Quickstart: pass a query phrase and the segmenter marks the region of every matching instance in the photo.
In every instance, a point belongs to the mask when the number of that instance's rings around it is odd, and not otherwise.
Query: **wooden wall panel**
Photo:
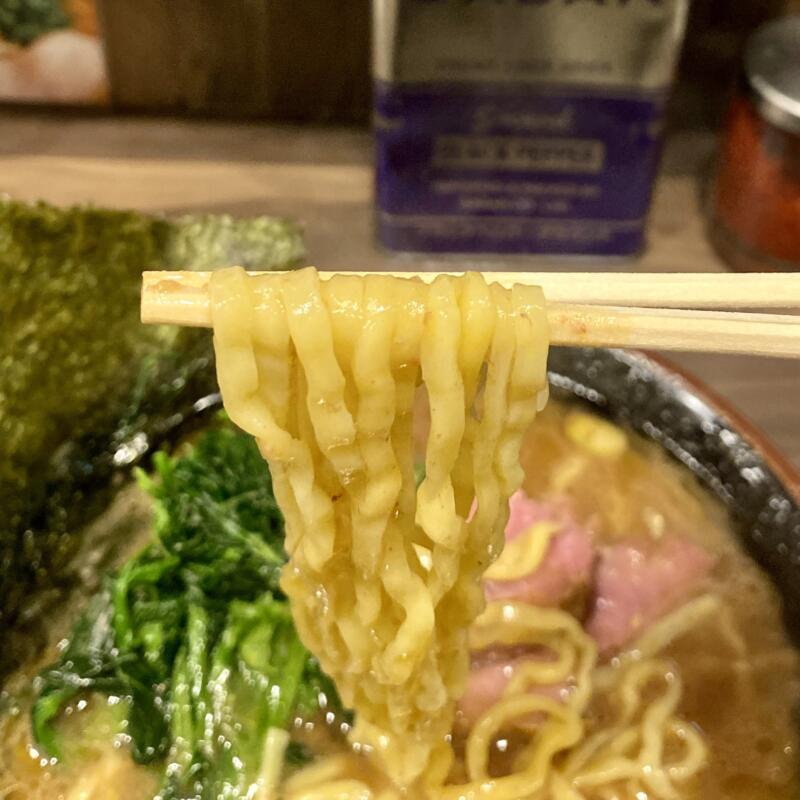
[[[99,0],[100,20],[105,37],[114,106],[121,109],[144,109],[309,121],[365,121],[369,113],[369,0]]]

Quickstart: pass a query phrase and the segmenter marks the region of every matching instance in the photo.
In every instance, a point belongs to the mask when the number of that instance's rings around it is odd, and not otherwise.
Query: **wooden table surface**
[[[305,223],[310,261],[322,268],[454,269],[491,266],[484,259],[417,259],[388,256],[377,247],[372,234],[372,154],[369,134],[359,130],[299,128],[209,121],[102,117],[29,111],[0,111],[0,193],[27,200],[42,198],[55,203],[89,203],[164,212],[229,212],[236,215],[271,214],[295,217]],[[705,238],[700,186],[713,154],[713,140],[706,135],[686,136],[669,144],[654,199],[649,248],[640,260],[621,264],[552,262],[520,258],[505,262],[506,269],[629,269],[639,271],[719,271],[724,268]],[[786,360],[705,354],[671,354],[671,359],[700,377],[764,430],[792,462],[800,468],[800,362]]]

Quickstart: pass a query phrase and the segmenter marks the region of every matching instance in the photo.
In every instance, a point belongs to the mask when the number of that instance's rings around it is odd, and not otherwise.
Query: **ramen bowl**
[[[767,437],[710,388],[661,357],[641,352],[602,348],[551,347],[548,363],[552,397],[583,405],[655,443],[694,475],[701,486],[726,507],[732,528],[752,558],[762,567],[782,596],[787,627],[794,636],[800,635],[800,473],[784,458]],[[170,408],[158,408],[157,424],[144,416],[107,441],[100,436],[93,444],[94,454],[81,453],[80,470],[69,469],[65,505],[85,502],[91,507],[89,518],[107,505],[116,488],[125,484],[133,466],[146,465],[152,452],[198,428],[210,414],[222,407],[219,395],[212,391],[213,376],[187,384]],[[97,542],[81,546],[77,554],[92,551],[91,565],[57,574],[55,585],[35,590],[29,613],[21,617],[14,640],[24,641],[26,628],[36,632],[33,638],[41,639],[35,615],[59,603],[59,595],[73,591],[77,583],[92,589],[97,578],[86,580],[92,564],[99,570],[115,558],[99,551],[115,547],[101,535]],[[29,642],[22,652],[27,659],[37,645]]]
[[[800,623],[800,478],[766,440],[720,398],[658,357],[636,352],[604,349],[553,348],[548,367],[554,401],[527,436],[520,458],[527,471],[522,491],[512,498],[511,514],[514,518],[514,503],[528,503],[557,516],[560,500],[575,500],[574,515],[561,532],[575,541],[582,536],[594,539],[596,561],[588,560],[586,581],[560,608],[557,600],[549,612],[574,615],[593,640],[588,651],[602,654],[598,675],[639,662],[669,686],[677,678],[687,689],[686,717],[694,731],[705,730],[711,748],[724,741],[717,764],[735,765],[705,772],[716,774],[686,797],[789,798],[796,787],[794,748],[796,726],[790,712],[798,697],[796,649],[787,643],[783,627],[796,644]],[[105,443],[105,457],[92,480],[90,467],[83,491],[88,498],[93,492],[108,505],[81,535],[83,559],[75,575],[84,577],[83,593],[94,591],[100,573],[138,549],[152,533],[149,514],[142,515],[139,533],[125,528],[136,517],[125,503],[131,488],[130,471],[134,464],[150,469],[153,452],[186,439],[221,407],[211,370],[208,383],[199,391],[171,405],[170,426],[130,428],[128,437]],[[604,590],[601,576],[612,552],[636,553],[640,563],[683,552],[682,561],[673,561],[672,575],[685,576],[692,566],[683,555],[715,567],[713,586],[683,606],[695,608],[718,595],[701,627],[685,627],[663,645],[655,662],[642,643],[652,629],[609,650],[602,642],[601,629],[591,627],[597,610],[617,602]],[[772,787],[740,768],[754,747],[781,755],[783,777]],[[751,655],[758,672],[751,717],[769,737],[754,738],[741,712],[745,703],[732,695]],[[597,440],[573,436],[570,424],[578,419],[624,443],[616,455],[600,452]],[[580,480],[571,479],[570,494],[548,494],[569,465],[579,465]],[[500,659],[520,656],[490,650],[472,652],[471,670],[482,671],[481,655]],[[50,604],[75,595],[74,588],[65,583],[51,588]],[[371,772],[368,761],[347,761],[353,778]],[[761,656],[783,655],[784,680]],[[258,453],[246,472],[263,489]],[[456,742],[459,723],[470,725],[462,702],[452,731]],[[232,588],[247,581],[236,571],[222,581]],[[342,758],[355,758],[341,735],[336,746]],[[132,786],[140,777],[126,760],[127,782]],[[629,436],[597,419],[598,415],[639,436]],[[683,536],[691,532],[709,551],[700,550]],[[496,578],[489,578],[486,592],[491,601],[497,588]],[[683,611],[665,617],[660,636]],[[686,655],[699,657],[694,667],[683,671]],[[726,649],[726,630],[734,630],[734,648]],[[638,513],[616,515],[616,502]],[[719,707],[728,707],[723,722],[714,721]],[[30,646],[25,657],[28,681],[32,663]],[[494,566],[516,552],[509,545]],[[204,542],[214,528],[197,528]],[[626,592],[638,578],[618,582]],[[52,649],[54,624],[44,633]],[[214,471],[214,477],[236,475],[224,469]],[[127,540],[128,552],[111,552]],[[332,713],[327,724],[337,729],[337,716]],[[769,763],[759,766],[761,775],[770,773]],[[634,613],[631,630],[643,624]],[[765,691],[764,679],[779,688]],[[251,446],[253,441],[227,430]],[[738,614],[737,627],[726,626]]]

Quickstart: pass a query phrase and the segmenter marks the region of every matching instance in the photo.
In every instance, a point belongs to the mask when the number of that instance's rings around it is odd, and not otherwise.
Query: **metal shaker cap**
[[[800,14],[793,14],[770,21],[759,28],[749,40],[745,51],[744,68],[747,81],[757,107],[762,116],[777,127],[795,133],[800,133]]]

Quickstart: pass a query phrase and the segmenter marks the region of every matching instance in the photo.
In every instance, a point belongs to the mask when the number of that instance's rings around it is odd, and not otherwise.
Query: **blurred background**
[[[30,0],[4,0],[0,5],[0,97],[11,103],[38,102],[102,105],[124,113],[141,111],[313,123],[344,123],[365,126],[370,122],[371,96],[370,61],[370,0],[261,0]],[[735,81],[746,39],[762,22],[800,10],[799,0],[735,0],[725,3],[706,0],[690,2],[688,22],[668,117],[670,130],[705,130],[719,125]],[[63,57],[66,70],[53,69],[45,82],[46,60]]]
[[[382,268],[411,263],[414,270],[454,267],[449,250],[458,250],[457,267],[669,271],[800,269],[800,119],[768,119],[752,88],[764,75],[800,99],[800,44],[800,0],[546,0],[518,5],[552,15],[549,39],[532,43],[530,49],[569,50],[582,34],[610,53],[620,52],[631,61],[631,85],[609,89],[601,75],[589,83],[613,105],[590,106],[580,87],[568,87],[566,108],[586,129],[574,140],[596,137],[609,155],[624,132],[638,131],[646,142],[641,157],[626,151],[620,164],[606,163],[586,186],[601,193],[616,179],[615,193],[573,214],[546,242],[537,234],[491,252],[471,233],[434,241],[440,221],[427,190],[437,165],[407,154],[435,129],[434,115],[404,116],[416,99],[404,94],[416,33],[405,11],[416,6],[433,15],[446,7],[456,28],[486,5],[478,0],[412,0],[394,3],[379,0],[21,0],[0,0],[0,192],[20,201],[46,201],[62,206],[85,204],[167,215],[221,213],[243,218],[271,215],[293,219],[303,228],[305,262],[332,269]],[[779,438],[785,451],[800,464],[800,438],[790,401],[800,378],[778,360],[680,354],[676,361],[702,374]],[[774,20],[789,37],[788,54],[747,69],[746,49],[762,25]],[[612,41],[614,25],[557,28],[559,14],[592,14],[601,10],[642,17],[619,46]],[[586,216],[637,228],[622,245],[584,228]],[[380,226],[399,209],[419,227],[412,236]],[[391,76],[372,72],[373,10],[381,33],[375,59],[398,69]],[[659,56],[665,71],[659,83],[642,87],[646,64]],[[528,154],[549,174],[558,152]],[[503,188],[521,178],[500,166],[494,173]],[[626,118],[627,102],[645,104],[647,117]],[[447,33],[438,32],[427,50],[447,49]],[[534,102],[546,105],[552,89],[541,85]],[[631,219],[618,220],[630,201]],[[514,221],[525,225],[528,212],[520,212]],[[487,48],[504,46],[497,34]]]

